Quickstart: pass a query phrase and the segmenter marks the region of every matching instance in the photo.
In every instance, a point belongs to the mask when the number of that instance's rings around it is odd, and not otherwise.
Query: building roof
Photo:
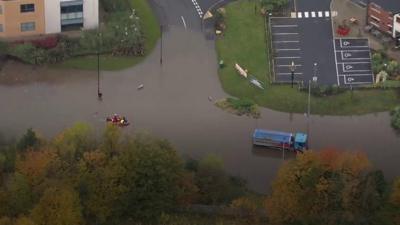
[[[370,1],[380,6],[384,9],[393,13],[400,13],[400,1],[398,0],[372,0]]]

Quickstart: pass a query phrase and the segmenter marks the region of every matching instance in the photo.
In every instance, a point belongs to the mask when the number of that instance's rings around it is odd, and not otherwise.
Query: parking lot
[[[370,84],[374,82],[374,79],[371,67],[371,56],[368,41],[368,39],[356,39],[343,38],[339,39],[335,39],[335,50],[336,60],[337,74],[338,84],[342,86],[359,85]]]
[[[306,84],[310,81],[314,81],[318,84],[323,85],[330,85],[353,86],[369,84],[373,83],[369,45],[367,39],[353,39],[349,38],[333,39],[331,17],[336,15],[336,12],[324,11],[306,11],[293,13],[290,18],[270,18],[270,22],[273,56],[274,82],[279,83],[291,83],[291,66],[293,61],[295,66],[294,75],[295,82],[300,82]]]
[[[274,53],[273,62],[275,74],[275,82],[291,82],[291,66],[293,61],[295,67],[295,71],[294,75],[295,81],[303,81],[303,76],[302,65],[303,67],[302,54],[300,44],[300,33],[299,28],[295,20],[288,18],[275,18],[271,20],[272,44]]]

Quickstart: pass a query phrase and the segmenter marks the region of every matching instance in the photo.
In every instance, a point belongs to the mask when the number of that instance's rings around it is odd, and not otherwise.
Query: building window
[[[24,23],[21,23],[21,31],[23,32],[30,31],[34,31],[35,29],[35,22],[28,22]]]
[[[61,18],[61,30],[63,31],[70,30],[79,29],[84,26],[83,25],[83,0],[70,0],[72,1],[67,1],[61,2],[60,6]]]
[[[33,4],[21,4],[20,7],[20,12],[23,13],[30,12],[34,12],[35,10],[35,5]]]
[[[0,24],[0,32],[3,32],[3,26],[4,25]]]

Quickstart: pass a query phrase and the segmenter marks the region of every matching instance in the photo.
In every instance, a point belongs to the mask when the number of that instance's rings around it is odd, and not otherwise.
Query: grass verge
[[[126,56],[122,56],[100,55],[100,69],[105,70],[112,71],[125,69],[133,66],[142,61],[147,55],[151,53],[155,46],[160,36],[159,24],[156,17],[147,0],[129,0],[131,5],[136,11],[140,18],[143,31],[145,39],[145,56],[136,56],[130,57]],[[57,68],[67,68],[89,70],[93,70],[97,69],[97,56],[86,56],[84,57],[76,57],[66,60],[60,64],[54,65]]]
[[[247,100],[243,100],[231,98],[225,98],[227,99],[222,99],[215,102],[215,105],[223,110],[228,112],[234,114],[241,116],[242,115],[246,115],[253,118],[259,118],[260,116],[260,112],[257,105],[255,104],[251,101]]]
[[[225,91],[229,94],[238,98],[245,99],[250,99],[259,105],[280,111],[298,113],[302,113],[306,112],[307,106],[307,93],[303,92],[299,92],[296,88],[292,88],[288,85],[271,85],[269,76],[268,63],[270,59],[267,53],[264,31],[264,21],[262,15],[254,13],[254,2],[242,0],[232,3],[226,6],[226,16],[225,20],[227,27],[223,36],[216,41],[216,47],[219,59],[224,60],[226,67],[219,69],[219,74],[220,80]],[[325,97],[312,97],[311,102],[311,111],[314,114],[333,115],[345,115],[362,114],[374,112],[387,111],[391,109],[400,103],[399,91],[391,89],[387,90],[367,89],[369,90],[358,90],[350,91],[337,95]],[[266,85],[265,90],[261,90],[253,86],[245,79],[237,74],[234,68],[235,62],[248,70],[250,74],[254,76]]]

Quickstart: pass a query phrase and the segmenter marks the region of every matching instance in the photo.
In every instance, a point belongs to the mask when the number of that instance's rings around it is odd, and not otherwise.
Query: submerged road
[[[232,174],[241,176],[247,180],[251,188],[260,192],[267,192],[271,182],[283,161],[282,152],[263,149],[253,149],[251,142],[251,133],[256,128],[264,128],[288,131],[307,131],[307,121],[304,115],[278,112],[263,108],[261,120],[231,115],[217,108],[208,100],[208,96],[218,99],[227,96],[221,88],[217,72],[217,59],[215,51],[214,41],[205,39],[201,29],[201,21],[193,2],[188,0],[157,0],[158,7],[162,9],[163,24],[166,28],[163,37],[163,66],[159,65],[160,53],[160,43],[144,62],[133,68],[116,72],[102,72],[101,85],[104,98],[102,102],[97,101],[97,72],[73,71],[61,71],[44,68],[37,68],[32,72],[29,67],[12,64],[7,65],[0,74],[32,73],[38,75],[36,81],[14,84],[0,85],[0,132],[9,135],[21,135],[27,128],[32,127],[46,136],[53,136],[77,121],[89,122],[99,134],[105,125],[104,117],[113,113],[125,115],[134,124],[127,128],[127,132],[148,132],[171,141],[184,156],[199,158],[209,153],[217,154],[223,159],[227,170]],[[400,156],[400,140],[390,128],[390,118],[388,112],[352,117],[310,116],[310,145],[316,149],[324,147],[342,147],[366,152],[378,168],[383,170],[388,178],[399,176],[398,163]],[[136,87],[144,83],[144,88],[139,91]],[[294,157],[287,152],[284,157]]]

